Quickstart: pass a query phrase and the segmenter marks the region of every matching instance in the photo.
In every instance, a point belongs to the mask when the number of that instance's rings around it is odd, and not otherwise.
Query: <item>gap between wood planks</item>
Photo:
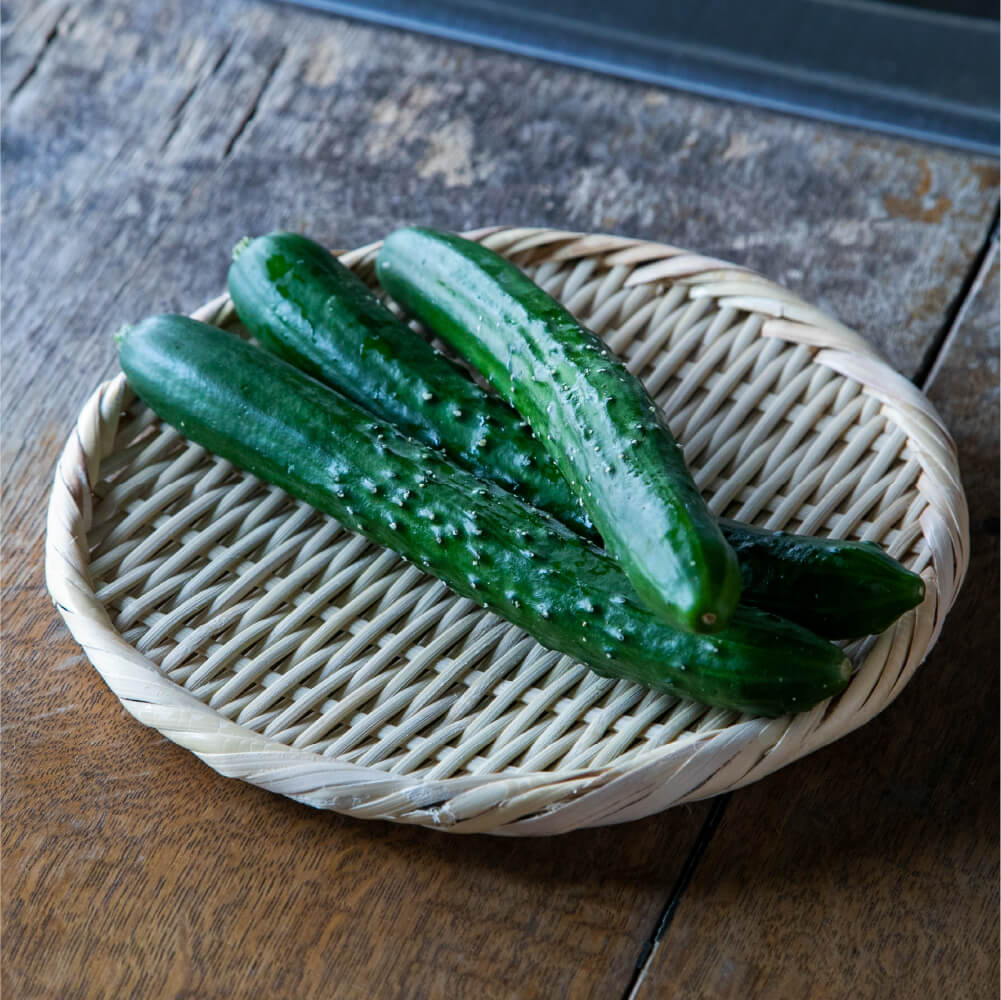
[[[993,215],[985,236],[955,297],[948,305],[942,325],[926,350],[918,369],[912,380],[918,387],[923,389],[929,384],[936,361],[942,356],[945,344],[956,328],[964,310],[971,298],[992,245],[997,236],[999,220],[999,208],[996,204]]]
[[[160,146],[160,153],[164,153],[181,126],[185,110],[198,88],[217,74],[222,67],[234,44],[230,41],[224,44],[219,55],[203,80],[196,80],[186,92],[170,115],[172,123],[167,135]]]
[[[5,103],[9,105],[17,96],[34,75],[56,39],[61,27],[67,20],[71,7],[68,5],[59,12],[45,35],[41,46],[33,57],[20,78],[11,86],[9,94]]]
[[[715,799],[650,934],[641,947],[632,975],[622,995],[622,1000],[635,1000],[654,956],[661,942],[668,932],[682,898],[691,883],[730,802],[734,793],[725,793]],[[971,262],[959,291],[948,305],[941,325],[926,352],[912,381],[922,391],[929,385],[936,370],[939,359],[944,356],[946,346],[958,330],[967,308],[983,281],[993,247],[998,238],[999,222],[999,207],[997,203],[983,240]]]
[[[224,149],[222,158],[223,162],[229,159],[237,143],[244,134],[256,115],[266,92],[277,74],[279,67],[287,52],[287,48],[283,45],[280,49],[277,56],[270,65],[259,90],[250,107],[239,123],[236,130],[231,136]]]

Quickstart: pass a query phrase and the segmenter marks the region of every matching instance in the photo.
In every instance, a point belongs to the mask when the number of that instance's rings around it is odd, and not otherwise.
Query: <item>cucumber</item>
[[[538,435],[642,601],[656,614],[684,631],[711,632],[725,626],[739,599],[740,578],[737,560],[689,474],[682,453],[645,388],[599,338],[579,324],[566,309],[529,280],[517,267],[483,246],[449,234],[418,228],[397,230],[386,239],[376,259],[379,281],[396,300],[469,360],[523,417]]]
[[[135,393],[161,417],[193,441],[338,519],[343,525],[391,549],[445,582],[457,593],[490,608],[536,637],[543,645],[575,657],[602,675],[630,680],[717,706],[769,716],[803,710],[845,688],[851,667],[840,649],[795,625],[754,609],[739,609],[728,628],[713,636],[693,635],[665,625],[634,600],[616,561],[548,515],[464,470],[278,358],[227,333],[182,316],[154,316],[116,336],[122,367]]]
[[[737,554],[744,587],[742,599],[745,603],[787,615],[791,620],[827,638],[850,638],[883,632],[905,612],[923,602],[925,590],[922,578],[904,567],[872,542],[855,542],[769,531],[742,524],[721,521],[722,530]]]
[[[236,245],[227,286],[240,320],[264,347],[311,375],[324,380],[369,411],[433,448],[439,448],[479,477],[489,479],[583,531],[591,530],[586,514],[571,499],[563,478],[514,410],[482,390],[457,367],[395,317],[357,277],[317,243],[294,233],[276,233]]]
[[[358,278],[319,244],[301,235],[280,232],[241,242],[236,248],[227,283],[239,318],[262,345],[423,443],[441,450],[461,465],[554,515],[569,527],[594,541],[600,538],[538,439],[505,402],[485,391],[393,315]],[[879,632],[923,599],[923,582],[873,544],[769,532],[721,518],[720,529],[737,554],[742,585],[741,601],[801,624],[828,638],[848,638]]]

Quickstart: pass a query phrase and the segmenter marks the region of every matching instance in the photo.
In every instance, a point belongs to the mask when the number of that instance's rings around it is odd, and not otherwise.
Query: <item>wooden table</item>
[[[15,0],[3,7],[4,384],[3,985],[8,998],[507,997],[986,997],[998,995],[998,171],[995,162],[259,2]],[[626,825],[536,842],[457,837],[322,814],[220,776],[125,715],[53,612],[41,579],[45,508],[55,458],[85,397],[116,369],[110,332],[152,311],[188,311],[223,288],[228,248],[245,233],[298,228],[333,246],[356,246],[411,220],[457,229],[503,221],[617,232],[679,244],[751,265],[857,328],[932,397],[957,439],[971,510],[974,555],[967,582],[936,649],[896,704],[862,730],[742,792]]]

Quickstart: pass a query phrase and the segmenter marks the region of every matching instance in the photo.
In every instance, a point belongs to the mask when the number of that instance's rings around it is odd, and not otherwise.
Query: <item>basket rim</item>
[[[49,503],[45,551],[45,576],[50,596],[89,659],[131,715],[191,751],[216,770],[314,805],[355,815],[409,822],[459,832],[541,835],[587,826],[621,822],[747,784],[864,724],[894,699],[934,643],[965,574],[969,554],[968,515],[959,477],[955,446],[931,402],[859,335],[775,283],[746,268],[663,244],[626,237],[537,228],[494,226],[463,233],[511,256],[539,254],[556,262],[598,257],[606,266],[637,265],[624,285],[668,282],[693,286],[693,294],[727,293],[717,299],[766,316],[760,334],[808,347],[812,363],[829,367],[880,401],[887,418],[906,434],[923,468],[918,490],[936,498],[921,517],[922,536],[948,539],[952,566],[930,565],[925,572],[926,602],[873,642],[904,651],[901,672],[885,691],[877,682],[848,696],[859,675],[840,696],[793,717],[746,720],[698,733],[688,732],[662,746],[596,767],[462,775],[433,780],[357,764],[273,740],[227,719],[164,674],[119,634],[91,586],[86,535],[91,515],[91,491],[102,461],[112,450],[119,419],[133,397],[122,373],[98,386],[83,407],[59,459]],[[193,318],[222,326],[234,313],[226,292],[190,313]],[[379,241],[337,255],[354,270],[371,266]],[[548,800],[559,791],[557,808]]]

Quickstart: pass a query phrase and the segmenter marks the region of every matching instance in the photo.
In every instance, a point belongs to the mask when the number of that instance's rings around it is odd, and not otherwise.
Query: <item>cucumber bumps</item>
[[[575,657],[603,675],[628,679],[709,704],[769,716],[801,711],[843,690],[851,669],[841,650],[805,630],[764,613],[740,608],[729,627],[710,637],[681,632],[659,621],[632,598],[615,560],[551,518],[491,484],[483,482],[276,357],[217,329],[180,316],[155,316],[117,335],[120,361],[132,388],[153,410],[195,442],[333,516],[346,526],[393,550],[444,581],[458,594],[483,604],[534,635],[543,645]]]
[[[431,447],[440,449],[458,464],[549,513],[580,534],[594,541],[598,535],[540,442],[507,404],[484,391],[392,314],[358,278],[323,247],[302,235],[279,232],[240,242],[227,281],[239,317],[264,347],[339,391],[372,414]],[[880,632],[923,598],[923,581],[873,544],[765,531],[722,518],[720,528],[739,559],[742,584],[741,602],[770,611],[830,638],[847,638]]]
[[[526,420],[543,443],[642,600],[654,613],[682,630],[708,633],[724,626],[736,607],[741,588],[737,559],[688,472],[682,453],[645,388],[599,338],[579,324],[566,309],[528,279],[516,266],[479,244],[426,228],[398,229],[387,238],[377,257],[378,279],[394,298],[467,358]]]
[[[261,345],[307,373],[322,380],[372,413],[428,446],[439,449],[479,477],[491,480],[579,530],[592,531],[586,515],[573,501],[564,480],[540,444],[533,439],[518,414],[496,397],[489,396],[456,366],[394,316],[356,275],[339,263],[326,249],[302,235],[279,232],[238,243],[228,275],[228,288],[239,318]]]

